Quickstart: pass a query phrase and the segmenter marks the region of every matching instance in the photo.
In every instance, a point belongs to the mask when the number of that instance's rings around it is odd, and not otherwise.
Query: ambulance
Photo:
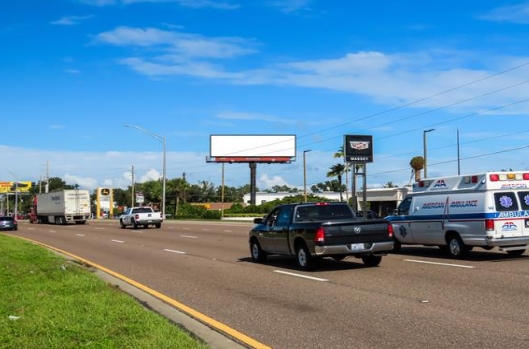
[[[399,205],[392,216],[385,217],[393,224],[396,253],[402,245],[414,245],[437,246],[454,258],[464,258],[475,246],[488,250],[496,247],[512,256],[522,255],[528,247],[529,241],[529,171],[511,171],[509,172],[490,172],[478,174],[453,176],[441,178],[427,178],[413,184],[412,190]]]

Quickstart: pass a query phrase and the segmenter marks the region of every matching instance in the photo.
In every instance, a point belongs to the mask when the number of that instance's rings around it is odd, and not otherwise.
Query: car
[[[17,222],[13,217],[7,216],[4,216],[0,217],[0,230],[18,230],[18,226]]]
[[[367,213],[367,218],[370,219],[375,219],[380,218],[378,214],[375,212],[371,210],[368,210]],[[360,218],[364,218],[364,216],[363,211],[357,211],[356,216],[356,217]]]

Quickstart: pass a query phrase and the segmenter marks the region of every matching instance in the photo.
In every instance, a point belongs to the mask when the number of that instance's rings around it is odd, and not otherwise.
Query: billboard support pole
[[[256,205],[256,162],[251,162],[249,163],[250,171],[250,187],[251,195],[250,204],[252,205]]]

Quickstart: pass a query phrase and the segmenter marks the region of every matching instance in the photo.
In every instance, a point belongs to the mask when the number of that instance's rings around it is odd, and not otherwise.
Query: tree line
[[[237,187],[216,185],[208,181],[199,181],[195,184],[189,183],[184,174],[181,178],[166,179],[166,214],[177,217],[192,211],[201,204],[225,202],[234,204],[230,211],[241,213],[248,211],[258,212],[267,209],[269,205],[263,205],[259,208],[246,206],[243,199],[245,194],[250,193],[250,184]],[[142,192],[144,199],[144,203],[160,208],[163,195],[163,185],[161,179],[148,181],[141,183],[135,183],[134,188],[130,185],[125,189],[113,188],[113,199],[116,207],[130,207],[133,203],[133,193]],[[342,193],[348,190],[343,182],[344,177],[348,175],[351,170],[351,166],[344,162],[340,162],[331,166],[326,174],[329,179],[310,186],[307,201],[326,201],[323,197],[317,195],[327,191],[340,192],[340,201],[343,201]],[[49,192],[67,189],[79,189],[79,185],[67,183],[59,177],[52,177],[44,181],[35,182],[29,191],[31,197],[47,188]],[[304,199],[302,189],[285,185],[277,185],[262,191],[271,193],[282,192],[292,193],[286,201],[292,200],[300,202]],[[410,165],[418,178],[417,174],[422,169],[423,161],[421,156],[411,158]],[[19,205],[19,212],[30,212],[32,201],[22,196]],[[334,158],[344,158],[343,145],[334,154]],[[92,202],[96,202],[97,193],[95,189],[91,194]],[[384,187],[396,187],[392,182],[388,182]],[[14,201],[13,195],[7,199]],[[364,165],[356,164],[357,168]]]

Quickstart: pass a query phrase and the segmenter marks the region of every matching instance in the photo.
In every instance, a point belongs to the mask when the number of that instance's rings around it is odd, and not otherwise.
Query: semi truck
[[[29,219],[31,223],[57,224],[61,225],[70,223],[81,224],[85,224],[91,215],[90,194],[88,190],[71,189],[45,193],[39,193],[34,197],[33,204]]]

